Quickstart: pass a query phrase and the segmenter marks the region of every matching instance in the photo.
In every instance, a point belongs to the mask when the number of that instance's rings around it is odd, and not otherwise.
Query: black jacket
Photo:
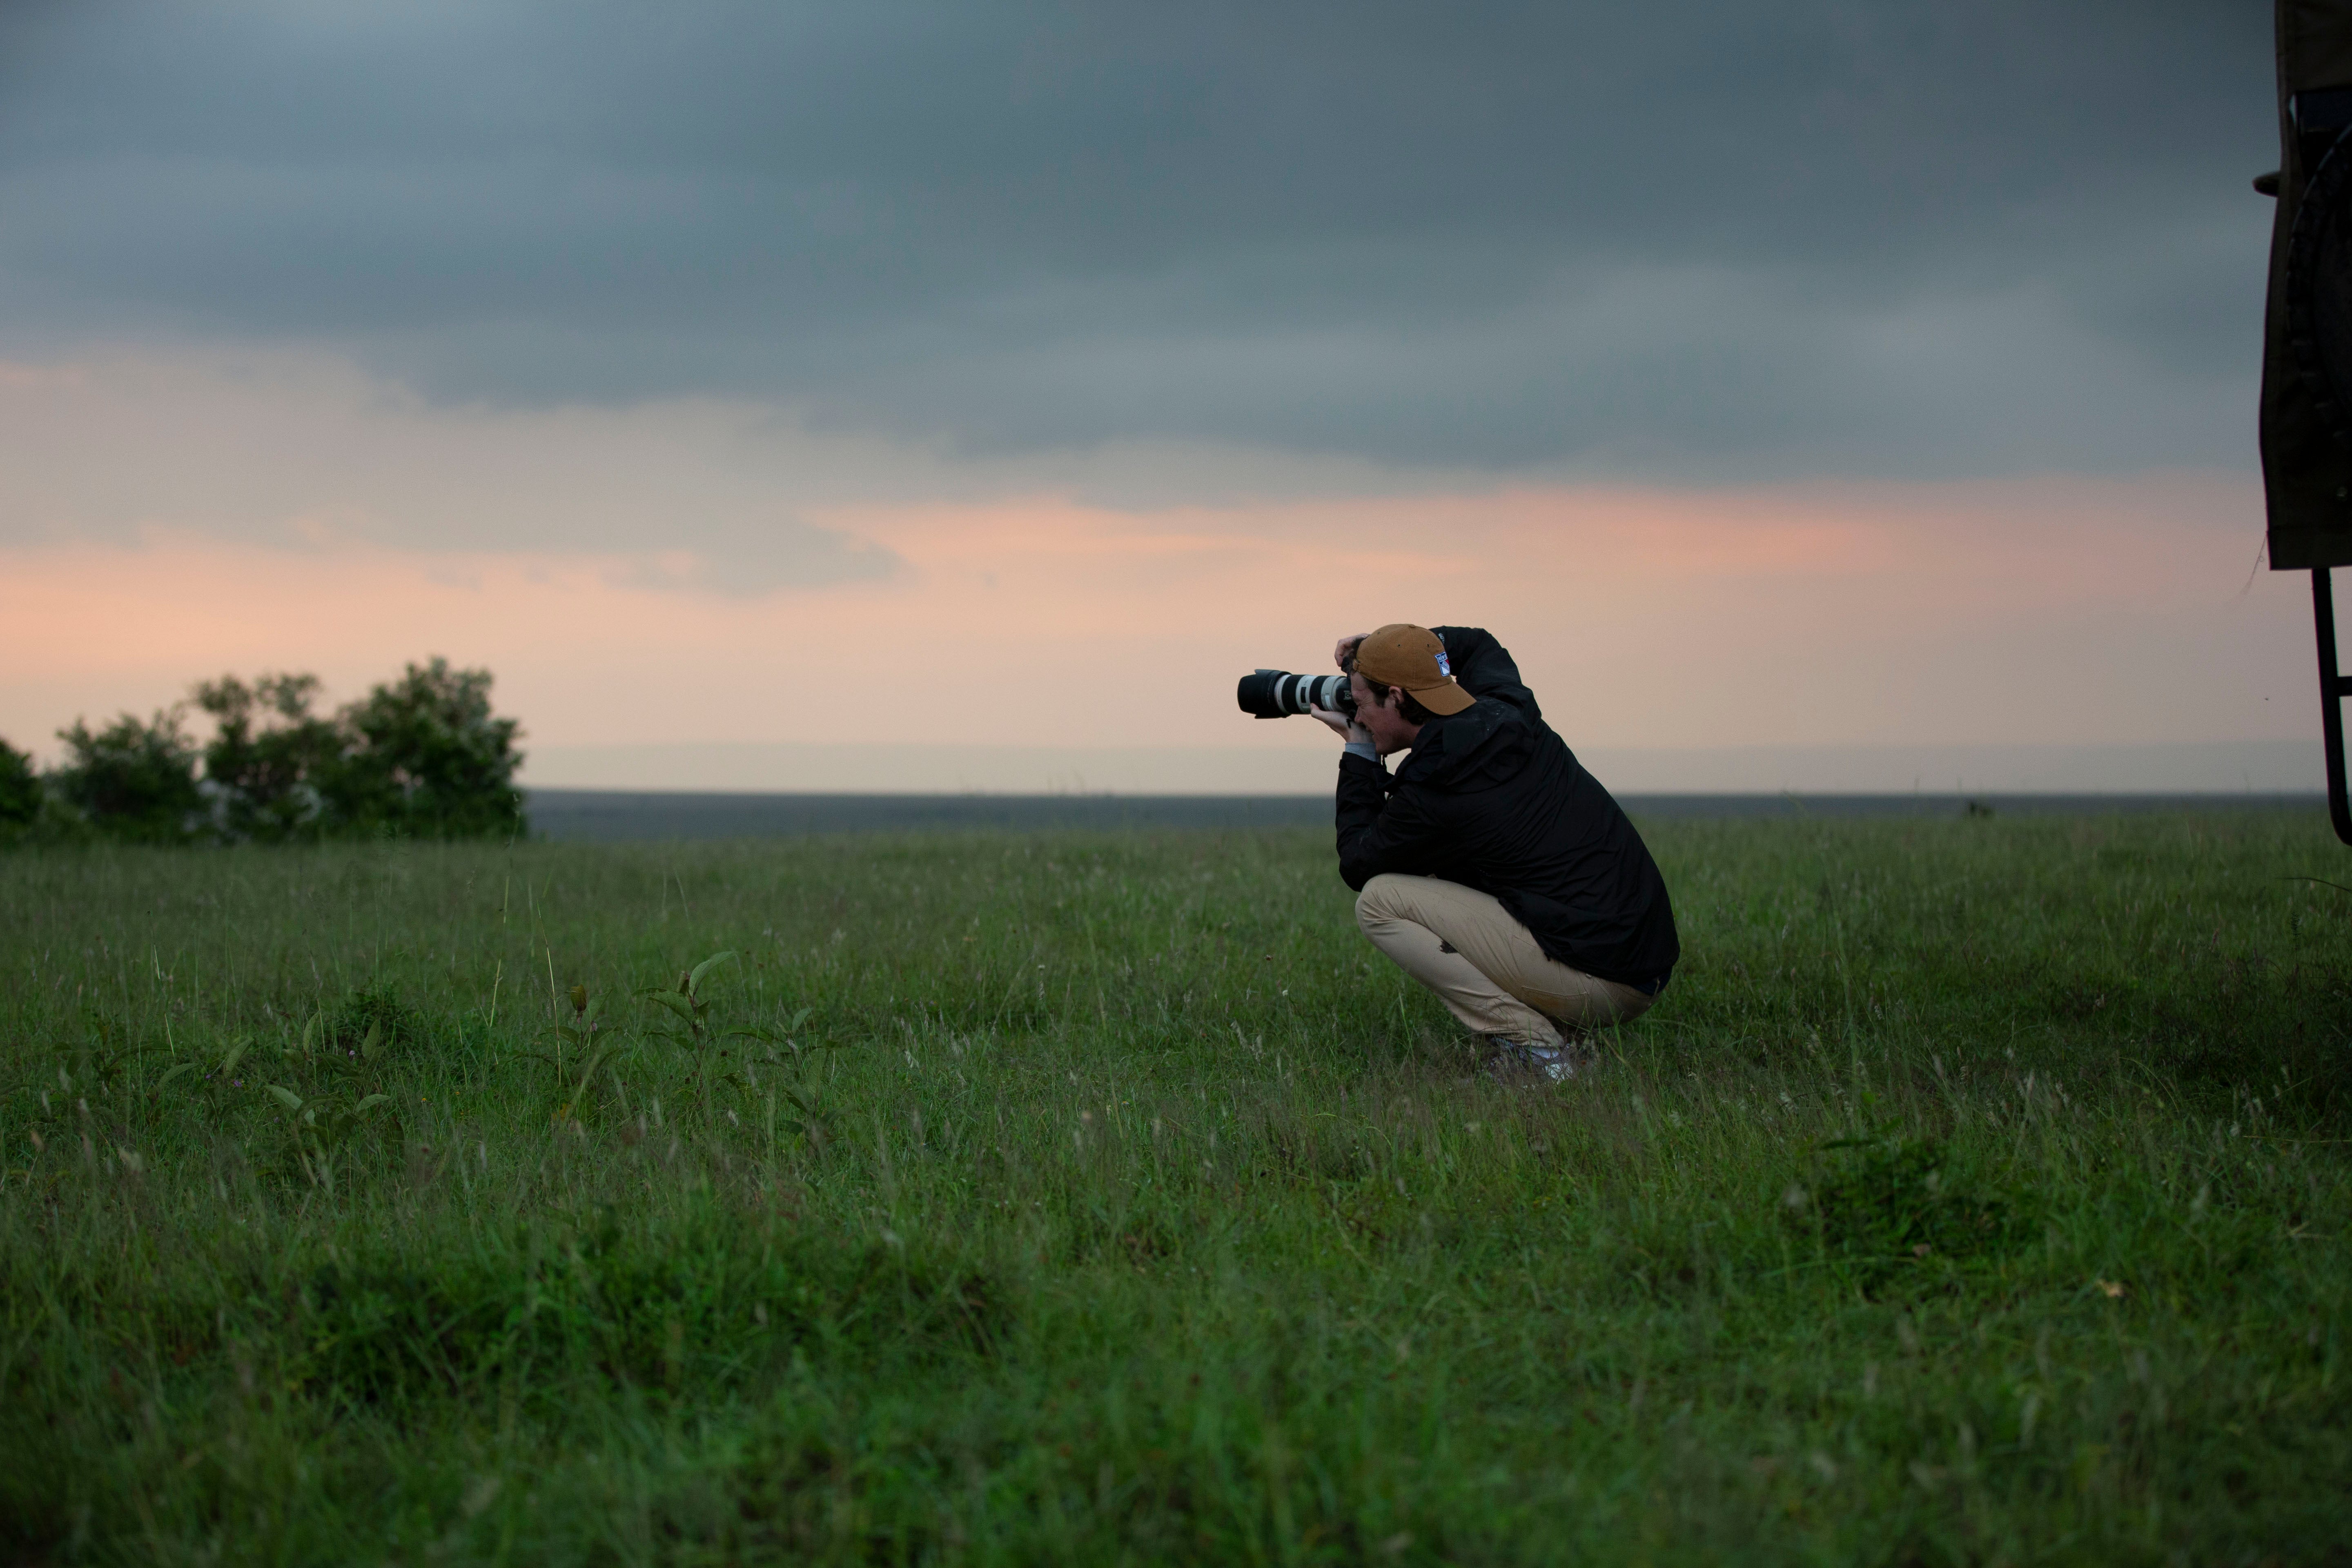
[[[1509,655],[1491,635],[1477,628],[1437,627],[1456,680],[1477,700],[1462,712],[1429,721],[1392,780],[1380,763],[1344,753],[1336,796],[1340,875],[1351,889],[1387,871],[1434,876],[1489,893],[1530,931],[1547,955],[1584,973],[1654,993],[1663,986],[1680,953],[1667,889],[1641,838],[1615,802],[1548,726]]]

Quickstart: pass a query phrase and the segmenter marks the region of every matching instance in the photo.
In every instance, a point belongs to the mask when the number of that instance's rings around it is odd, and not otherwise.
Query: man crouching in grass
[[[1591,1032],[1645,1012],[1665,985],[1680,951],[1666,888],[1644,844],[1616,803],[1548,726],[1507,650],[1486,630],[1395,624],[1340,640],[1334,654],[1355,695],[1355,714],[1315,713],[1343,737],[1336,809],[1341,878],[1358,893],[1357,919],[1372,944],[1439,996],[1456,1018],[1496,1047],[1496,1067],[1555,1080],[1571,1077]],[[1381,759],[1409,749],[1412,753],[1391,778]]]

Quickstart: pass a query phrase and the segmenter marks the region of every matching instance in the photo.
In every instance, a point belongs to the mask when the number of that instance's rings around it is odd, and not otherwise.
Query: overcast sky
[[[2270,205],[2247,183],[2276,161],[2266,6],[2215,3],[1407,5],[795,4],[133,4],[12,0],[0,16],[0,385],[15,417],[0,446],[0,546],[47,552],[180,542],[594,557],[602,583],[740,596],[892,583],[919,596],[921,568],[879,509],[962,505],[996,528],[1017,496],[1131,511],[1605,487],[1730,497],[1858,482],[1925,488],[2043,481],[2140,483],[2158,471],[2214,475],[2213,560],[2252,558],[2254,393]],[[116,687],[93,674],[0,687],[0,726]],[[360,651],[285,647],[282,663],[356,661]],[[2187,728],[2215,740],[2234,696]]]
[[[436,399],[537,404],[716,394],[778,401],[817,426],[1024,451],[1140,437],[1241,441],[1451,468],[1574,464],[1664,478],[2109,471],[2164,461],[2247,465],[2268,208],[2246,182],[2273,162],[2267,8],[2237,2],[1469,4],[16,4],[0,13],[0,329],[18,353],[131,337],[332,346]]]

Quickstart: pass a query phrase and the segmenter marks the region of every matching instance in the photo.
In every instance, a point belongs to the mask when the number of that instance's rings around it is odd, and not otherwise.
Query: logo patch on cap
[[[1436,664],[1439,673],[1448,679],[1453,679],[1448,657],[1441,646],[1435,656]]]

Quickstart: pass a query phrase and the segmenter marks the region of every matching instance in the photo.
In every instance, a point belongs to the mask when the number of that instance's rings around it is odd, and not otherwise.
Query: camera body
[[[1275,719],[1296,714],[1302,715],[1316,708],[1352,716],[1357,707],[1350,678],[1346,675],[1312,676],[1261,668],[1238,681],[1237,700],[1240,710],[1260,719]]]

